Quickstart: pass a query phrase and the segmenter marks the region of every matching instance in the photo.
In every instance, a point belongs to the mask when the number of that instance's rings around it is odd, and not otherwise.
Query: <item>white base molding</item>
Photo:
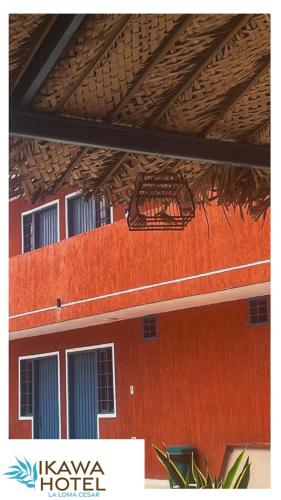
[[[145,479],[145,488],[148,489],[169,489],[169,482],[168,480],[154,479]]]

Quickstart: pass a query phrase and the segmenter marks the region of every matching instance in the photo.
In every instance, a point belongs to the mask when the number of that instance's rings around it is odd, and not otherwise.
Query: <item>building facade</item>
[[[270,373],[269,260],[269,219],[255,221],[246,215],[241,219],[239,212],[230,208],[225,216],[223,209],[214,205],[208,208],[207,215],[197,209],[195,218],[183,231],[129,232],[123,206],[108,207],[103,199],[84,201],[78,192],[62,189],[58,195],[50,196],[31,205],[23,197],[10,200],[10,438],[144,438],[146,442],[146,478],[164,478],[165,474],[156,458],[151,445],[163,442],[167,445],[194,444],[201,457],[207,457],[211,471],[218,475],[226,448],[229,444],[270,443]]]

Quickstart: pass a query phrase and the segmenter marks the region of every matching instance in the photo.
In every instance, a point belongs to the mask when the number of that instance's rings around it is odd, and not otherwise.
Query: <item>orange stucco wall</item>
[[[139,319],[14,341],[10,343],[10,438],[31,438],[30,422],[18,421],[18,356],[60,350],[62,438],[66,436],[65,349],[114,342],[115,350],[117,418],[101,420],[101,438],[146,438],[146,477],[164,478],[165,474],[150,448],[152,443],[161,444],[162,439],[167,445],[192,443],[197,447],[202,457],[207,456],[211,472],[218,474],[221,465],[226,445],[230,443],[270,442],[270,416],[269,325],[250,327],[248,323],[247,301],[241,300],[162,314],[158,316],[158,339],[151,341],[144,341],[141,336],[141,324]],[[129,385],[134,385],[135,392],[132,397],[129,393]]]
[[[196,217],[182,232],[129,232],[124,218],[115,223],[34,251],[23,255],[18,255],[10,259],[10,316],[56,305],[56,298],[60,298],[63,304],[111,293],[194,275],[268,259],[270,255],[269,243],[269,220],[255,222],[245,215],[244,223],[237,212],[229,211],[230,228],[221,208],[213,206],[208,210],[210,230],[208,235],[208,228],[204,214],[198,211]],[[188,281],[137,291],[61,308],[59,315],[53,310],[12,319],[10,323],[11,331],[82,317],[153,302],[204,293],[263,282],[269,280],[269,264],[193,279]]]

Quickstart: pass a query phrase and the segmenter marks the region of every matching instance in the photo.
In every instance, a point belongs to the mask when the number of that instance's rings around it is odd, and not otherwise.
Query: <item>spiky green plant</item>
[[[225,480],[215,478],[213,479],[208,469],[208,465],[206,460],[206,470],[204,474],[196,464],[194,459],[194,455],[192,452],[191,469],[185,478],[183,476],[176,465],[171,459],[166,447],[163,444],[163,450],[152,444],[158,458],[167,471],[171,481],[177,488],[186,489],[218,489],[216,488],[225,489],[245,489],[248,487],[250,476],[250,469],[251,465],[248,456],[242,468],[242,471],[238,474],[238,470],[244,456],[245,450],[242,451],[226,475]]]

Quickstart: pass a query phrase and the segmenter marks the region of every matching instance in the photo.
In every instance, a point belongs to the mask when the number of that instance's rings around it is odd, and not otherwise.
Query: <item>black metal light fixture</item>
[[[130,231],[147,230],[183,230],[186,225],[194,218],[195,212],[193,197],[187,183],[181,173],[160,173],[146,174],[141,173],[137,177],[135,188],[129,205],[127,221],[128,225]]]

